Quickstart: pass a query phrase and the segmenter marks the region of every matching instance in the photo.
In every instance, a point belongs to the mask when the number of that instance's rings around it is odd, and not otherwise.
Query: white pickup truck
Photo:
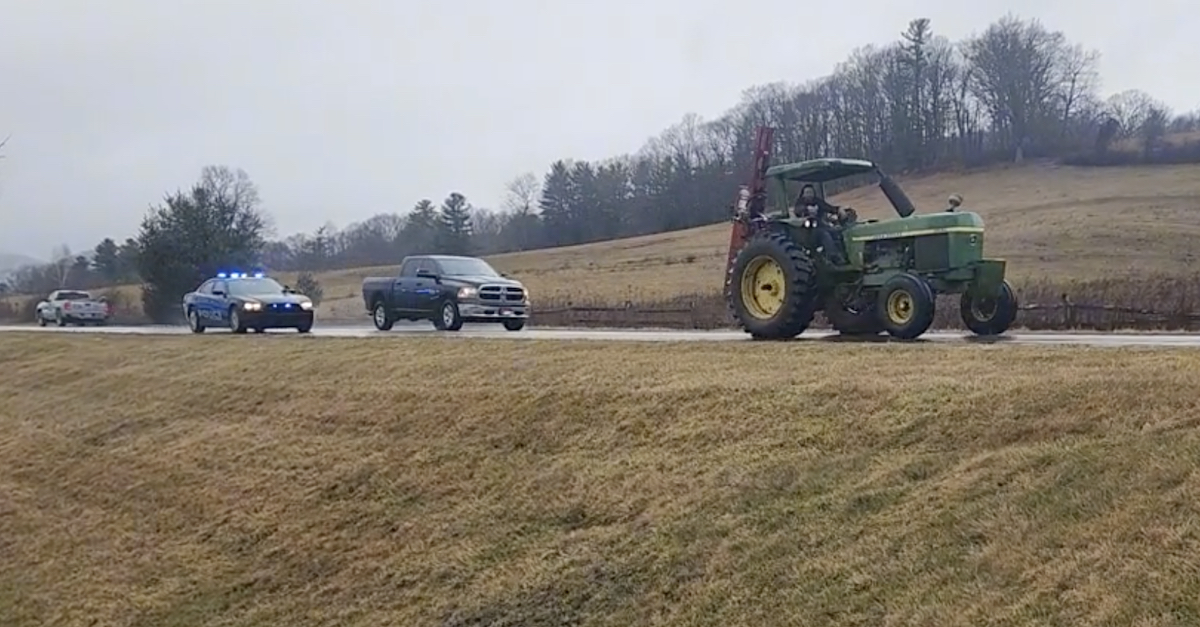
[[[102,324],[106,323],[111,312],[108,304],[94,298],[87,291],[71,290],[56,290],[49,295],[47,299],[38,303],[35,312],[36,322],[41,326],[45,326],[47,322],[54,321],[60,327],[72,323],[82,325],[87,323]]]

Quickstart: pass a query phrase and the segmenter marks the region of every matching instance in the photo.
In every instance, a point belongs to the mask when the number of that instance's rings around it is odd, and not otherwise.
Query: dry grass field
[[[0,614],[6,627],[45,625],[181,626],[350,625],[526,625],[1191,625],[1200,621],[1200,478],[1194,462],[1200,454],[1200,356],[1195,351],[938,345],[870,346],[804,342],[788,345],[663,345],[466,341],[447,337],[366,340],[255,336],[159,337],[3,334],[0,351]]]

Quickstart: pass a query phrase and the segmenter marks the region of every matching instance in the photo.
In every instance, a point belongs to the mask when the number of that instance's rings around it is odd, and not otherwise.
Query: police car
[[[244,333],[250,329],[260,333],[266,329],[292,328],[302,333],[309,333],[314,321],[314,308],[311,299],[290,289],[261,273],[230,272],[217,274],[183,297],[183,309],[192,333],[202,333],[208,328],[225,327],[236,333]]]

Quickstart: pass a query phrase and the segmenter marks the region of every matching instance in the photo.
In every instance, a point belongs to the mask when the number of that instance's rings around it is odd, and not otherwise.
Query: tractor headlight
[[[313,306],[312,301],[302,301],[299,305],[301,309],[307,311],[312,310]]]
[[[247,311],[261,311],[262,307],[261,303],[253,302],[248,302],[243,304],[243,309]]]
[[[474,298],[478,293],[478,289],[474,287],[463,287],[458,290],[458,299],[467,299]]]

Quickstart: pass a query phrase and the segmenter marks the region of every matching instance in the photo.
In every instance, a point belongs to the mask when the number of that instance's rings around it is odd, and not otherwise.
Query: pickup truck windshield
[[[62,291],[57,294],[56,299],[61,301],[70,300],[90,300],[91,298],[90,294],[86,292],[72,291]]]
[[[239,295],[243,296],[254,295],[279,294],[283,293],[283,286],[274,280],[269,278],[248,278],[228,281],[228,288],[230,295]]]
[[[444,274],[450,276],[500,276],[489,264],[482,260],[478,259],[439,259],[438,262],[442,269]]]

